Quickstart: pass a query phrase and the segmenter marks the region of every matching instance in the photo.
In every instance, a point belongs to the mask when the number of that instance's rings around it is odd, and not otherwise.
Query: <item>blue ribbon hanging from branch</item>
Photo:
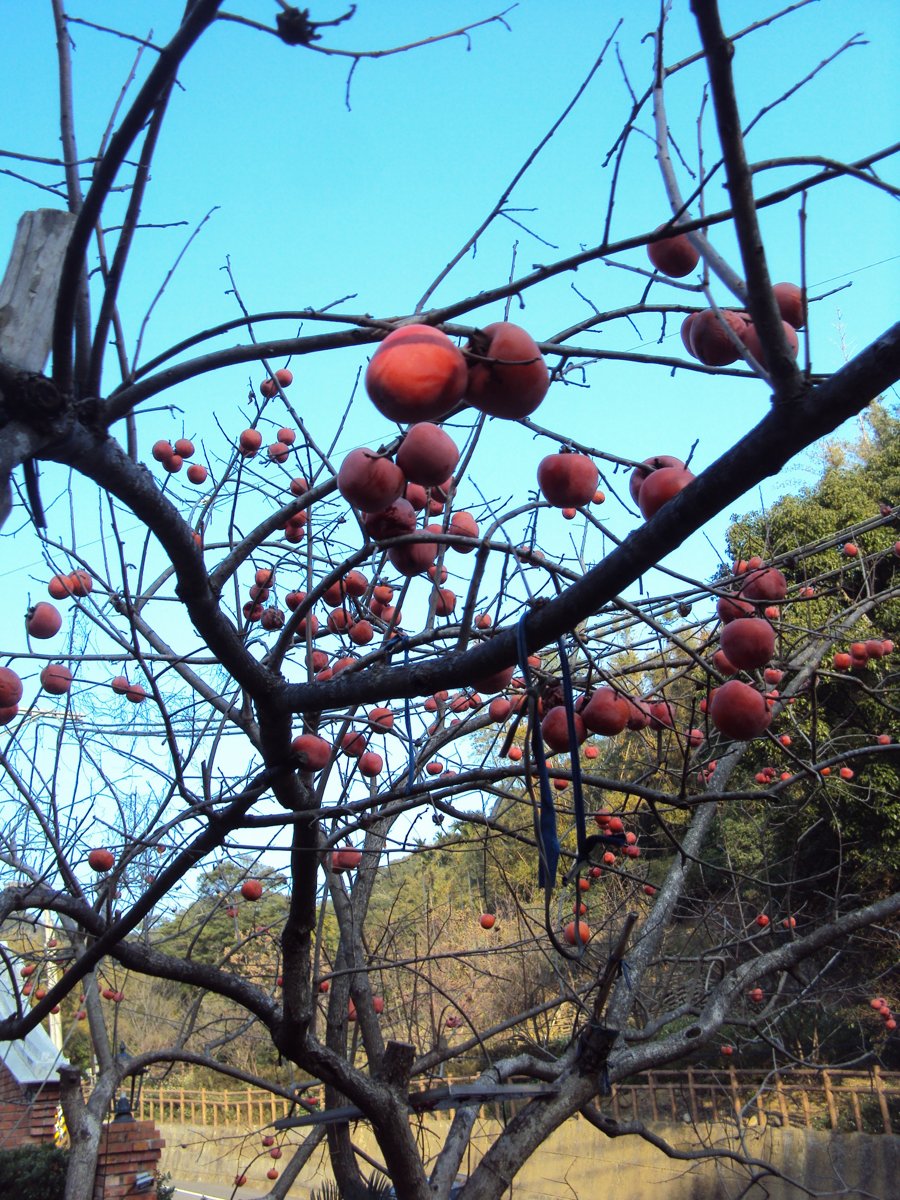
[[[530,730],[533,756],[538,776],[540,797],[539,812],[535,822],[535,830],[539,856],[538,884],[546,890],[554,886],[560,854],[560,846],[557,829],[557,816],[548,775],[540,723],[537,717],[536,697],[532,693],[531,672],[528,660],[525,625],[528,613],[524,613],[517,626],[517,645],[520,668],[531,707],[530,718]]]
[[[569,742],[573,792],[573,810],[576,835],[577,861],[584,861],[588,854],[585,811],[580,764],[580,745],[575,728],[574,693],[569,665],[562,639],[557,642],[563,686]]]
[[[541,729],[535,706],[531,727],[532,749],[539,780],[540,798],[540,811],[537,826],[539,853],[538,885],[549,889],[555,883],[560,853],[556,811],[548,773]],[[573,787],[573,806],[578,861],[585,861],[588,853],[584,799],[580,767],[579,743],[574,722],[574,691],[564,644],[561,638],[556,644],[560,663],[566,713]],[[517,644],[520,666],[527,691],[531,691],[531,675],[528,659],[525,631],[526,613],[519,621],[517,629]]]

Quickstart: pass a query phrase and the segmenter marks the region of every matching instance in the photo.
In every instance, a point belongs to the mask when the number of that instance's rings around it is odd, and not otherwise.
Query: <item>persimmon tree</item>
[[[774,28],[790,30],[804,2],[731,27],[711,0],[663,9],[650,35],[611,22],[585,79],[483,219],[416,298],[392,296],[380,315],[352,312],[349,300],[256,312],[229,258],[224,262],[233,319],[187,324],[145,358],[153,310],[175,285],[177,261],[130,336],[132,293],[158,229],[143,217],[174,108],[181,74],[212,37],[246,38],[265,53],[350,67],[388,51],[350,49],[352,18],[194,0],[163,38],[93,27],[93,35],[137,42],[138,58],[95,156],[78,157],[70,43],[77,16],[55,0],[63,158],[18,153],[15,174],[60,198],[68,211],[23,219],[4,289],[0,469],[17,604],[33,591],[25,629],[7,633],[0,679],[5,803],[3,919],[50,914],[58,976],[1,1021],[3,1038],[20,1038],[69,997],[84,994],[101,1080],[85,1109],[75,1105],[69,1196],[86,1194],[104,1108],[125,1076],[161,1062],[201,1063],[256,1079],[222,1052],[252,1026],[299,1078],[325,1083],[325,1107],[271,1192],[281,1196],[324,1130],[342,1196],[367,1190],[347,1114],[367,1121],[398,1196],[449,1196],[483,1099],[516,1084],[522,1104],[459,1192],[462,1200],[499,1196],[548,1134],[580,1112],[605,1136],[650,1132],[611,1120],[601,1104],[611,1082],[746,1038],[783,1063],[807,1054],[800,1026],[836,956],[869,968],[859,1000],[876,993],[900,897],[889,885],[847,888],[839,816],[852,801],[858,838],[881,803],[874,780],[896,779],[895,495],[790,545],[754,525],[710,583],[668,558],[693,533],[884,393],[900,376],[900,329],[891,326],[832,371],[820,365],[824,295],[810,288],[806,218],[820,195],[849,182],[875,215],[891,209],[899,192],[881,173],[897,150],[858,146],[849,162],[819,144],[752,159],[770,109],[804,105],[804,89],[863,42],[855,35],[751,114],[740,109],[733,66]],[[600,229],[563,231],[572,251],[558,254],[512,203],[598,77],[617,82],[621,97],[594,205]],[[717,411],[683,408],[681,444],[620,453],[601,436],[604,368],[633,371],[628,393],[643,428],[678,374],[769,406],[712,462],[703,453]],[[189,1014],[155,1045],[119,1058],[100,1001],[128,1005],[121,972],[178,988]],[[421,1156],[414,1087],[465,1062],[481,1071],[434,1156]],[[399,48],[421,57],[445,40],[467,38],[473,53],[517,18],[503,13]],[[792,278],[769,258],[767,221],[799,209]],[[658,219],[646,228],[628,226],[626,181],[632,170],[658,197]],[[468,866],[445,901],[429,892],[430,867],[455,855]],[[595,300],[592,265],[623,266],[613,305]],[[541,244],[542,261],[523,270],[507,222]],[[827,864],[792,853],[831,821]],[[680,326],[678,347],[630,349],[634,328],[662,343]],[[271,898],[273,870],[290,881],[261,923],[249,915]],[[487,178],[496,174],[487,138],[467,148]],[[694,81],[697,108],[667,108],[684,79]],[[627,38],[644,53],[641,87],[631,81]],[[305,379],[329,380],[327,402],[313,404]],[[850,723],[839,712],[851,694],[865,715]],[[271,1087],[295,1098],[290,1081],[272,1070]],[[691,51],[668,55],[673,30]]]

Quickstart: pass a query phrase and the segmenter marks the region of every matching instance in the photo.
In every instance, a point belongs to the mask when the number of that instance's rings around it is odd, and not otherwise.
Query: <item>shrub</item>
[[[0,1151],[0,1195],[16,1196],[17,1200],[63,1200],[68,1157],[67,1151],[51,1146],[23,1146],[15,1149]]]

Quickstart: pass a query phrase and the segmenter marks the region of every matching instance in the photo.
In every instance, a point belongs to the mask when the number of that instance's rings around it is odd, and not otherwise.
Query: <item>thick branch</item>
[[[766,363],[778,400],[796,399],[800,394],[801,377],[787,344],[781,319],[772,290],[753,192],[752,175],[746,156],[731,67],[735,46],[727,39],[721,24],[716,0],[691,0],[691,7],[696,18],[707,61],[716,118],[748,293],[747,304],[766,353]]]

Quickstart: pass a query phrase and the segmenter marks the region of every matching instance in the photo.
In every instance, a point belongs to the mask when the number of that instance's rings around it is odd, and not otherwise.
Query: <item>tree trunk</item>
[[[89,1200],[94,1190],[100,1140],[105,1116],[118,1079],[113,1072],[100,1077],[87,1104],[83,1101],[80,1072],[72,1067],[60,1071],[61,1085],[61,1101],[71,1141],[71,1148],[67,1170],[64,1200]]]

